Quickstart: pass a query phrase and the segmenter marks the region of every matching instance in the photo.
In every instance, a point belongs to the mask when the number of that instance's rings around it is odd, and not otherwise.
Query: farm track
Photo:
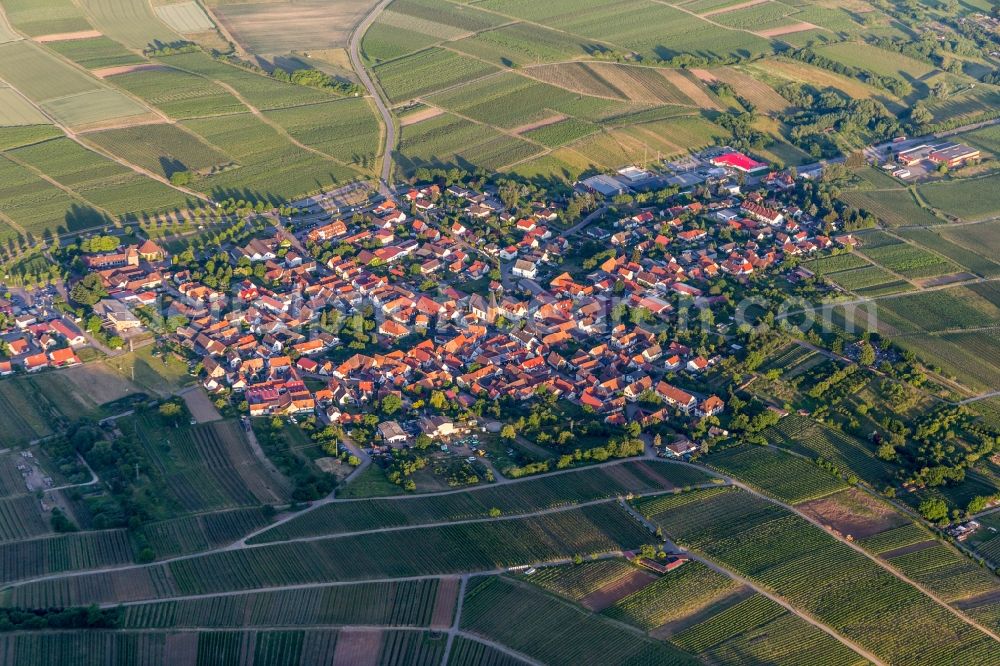
[[[615,498],[606,498],[548,508],[531,512],[502,516],[498,518],[476,518],[447,521],[436,521],[414,525],[404,525],[288,539],[280,541],[255,544],[245,543],[253,537],[282,523],[274,523],[228,545],[199,552],[158,560],[154,565],[161,565],[193,559],[221,552],[256,549],[298,542],[310,542],[349,538],[370,534],[409,531],[448,526],[520,520],[541,516],[568,512],[587,507],[613,503]],[[106,573],[147,568],[150,565],[138,564],[120,566],[53,574],[17,581],[16,585],[21,585],[48,580],[77,577],[97,573]],[[311,507],[288,517],[283,522],[324,505],[317,502]],[[717,482],[691,485],[691,489],[720,487]],[[420,497],[451,494],[470,491],[464,490],[422,494]],[[592,469],[597,466],[589,466],[575,470],[566,470],[552,474],[571,473],[580,469]],[[672,489],[656,493],[645,493],[649,496],[676,492]],[[508,483],[530,480],[533,477],[525,477],[520,480],[513,480]],[[364,500],[337,500],[341,502],[366,501]],[[631,459],[623,459],[613,464],[621,464]],[[395,497],[404,498],[413,497],[408,495]]]
[[[381,0],[361,21],[351,33],[348,48],[348,53],[353,67],[359,78],[371,96],[382,119],[384,127],[384,144],[382,154],[382,163],[379,176],[379,192],[388,197],[391,193],[389,185],[392,169],[392,156],[395,149],[397,131],[394,118],[390,112],[381,89],[375,82],[365,66],[360,54],[360,43],[365,33],[379,15],[393,0]]]
[[[867,558],[892,575],[912,586],[937,603],[959,619],[978,629],[1000,643],[1000,635],[964,614],[949,604],[934,592],[907,576],[900,570],[865,550],[859,545],[830,532],[820,521],[789,504],[780,500],[772,498],[754,489],[746,484],[727,475],[717,473],[720,477],[725,479],[731,484],[763,500],[775,504],[805,520]],[[695,466],[704,469],[700,466]]]
[[[871,662],[880,666],[886,666],[882,660],[864,648],[845,637],[807,613],[798,609],[779,596],[772,593],[751,580],[718,564],[713,560],[682,547],[670,540],[665,539],[670,549],[684,554],[701,563],[720,574],[737,581],[777,603],[791,613],[824,632],[855,652],[863,656]],[[646,519],[637,511],[627,504],[623,503],[630,515],[652,532],[656,532],[657,526]],[[724,477],[721,473],[709,470]]]

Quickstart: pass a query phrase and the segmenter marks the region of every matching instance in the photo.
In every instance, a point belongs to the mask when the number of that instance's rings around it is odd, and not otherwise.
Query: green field
[[[122,430],[133,435],[163,479],[171,494],[174,505],[183,513],[283,502],[289,494],[283,481],[272,477],[253,453],[239,424],[230,420],[165,430],[159,418],[154,416],[136,416],[120,422]]]
[[[956,231],[962,227],[949,230],[940,227],[933,229],[910,228],[899,230],[899,235],[939,254],[943,255],[971,272],[984,277],[995,277],[1000,275],[1000,264],[986,256],[989,250],[983,247],[975,248],[967,248],[946,238],[945,234],[949,231]]]
[[[463,629],[511,647],[524,654],[548,664],[569,665],[586,663],[617,664],[696,664],[694,659],[668,643],[655,641],[636,635],[567,603],[518,583],[501,578],[472,579],[466,594],[461,622]]]
[[[235,97],[219,85],[197,75],[170,68],[151,69],[116,75],[108,78],[109,82],[113,83],[161,110],[171,118],[180,119],[199,116],[216,115],[245,111],[246,107]]]
[[[890,226],[894,227],[943,224],[943,220],[939,219],[926,209],[919,206],[910,191],[905,189],[894,190],[844,191],[840,198],[848,204],[873,214]]]
[[[413,98],[486,75],[497,69],[472,58],[464,57],[456,53],[435,48],[431,48],[375,67],[374,71],[390,100],[398,102]]]
[[[24,41],[0,45],[0,77],[62,123],[75,127],[146,115],[149,111],[134,100],[92,78],[51,54],[38,45]]]
[[[14,27],[31,37],[50,34],[83,31],[92,28],[78,7],[70,0],[4,0],[3,8],[7,18]]]
[[[104,34],[130,48],[143,49],[156,42],[167,44],[178,41],[180,36],[168,28],[166,24],[158,20],[153,13],[150,3],[143,0],[79,0],[81,6],[87,11],[93,22],[95,28]]]
[[[900,663],[949,664],[959,661],[986,663],[998,657],[998,646],[987,636],[950,613],[944,607],[831,536],[802,519],[770,503],[735,489],[721,489],[639,501],[638,508],[680,544],[701,552],[737,572],[749,577],[887,661]]]
[[[194,185],[200,190],[221,199],[232,195],[251,200],[282,201],[338,183],[342,184],[360,178],[359,172],[332,159],[304,151],[296,146],[285,136],[249,113],[187,120],[182,125],[232,157],[240,166],[200,178]]]
[[[13,159],[27,164],[42,172],[89,203],[116,216],[136,216],[145,212],[153,212],[187,205],[188,197],[168,186],[141,175],[100,155],[85,148],[68,138],[57,139],[15,149],[6,153]],[[70,229],[94,225],[76,222],[72,225],[68,212],[65,228]]]
[[[126,65],[136,64],[145,62],[143,58],[128,50],[115,41],[103,36],[49,43],[46,47],[90,70]]]
[[[795,504],[825,496],[846,488],[846,484],[812,463],[789,454],[760,447],[730,448],[713,455],[707,461],[709,465],[752,486],[760,491],[784,501]]]
[[[398,160],[399,167],[405,172],[411,172],[421,166],[477,165],[486,168],[495,168],[521,160],[541,151],[540,147],[525,141],[501,134],[488,126],[477,124],[449,114],[444,114],[402,128]]]
[[[774,601],[760,594],[756,594],[715,614],[673,636],[672,641],[688,651],[719,663],[737,663],[750,659],[754,662],[780,664],[838,663],[859,665],[869,663],[835,639],[790,613]]]
[[[8,582],[66,571],[92,569],[132,563],[133,553],[128,536],[124,530],[106,530],[23,540],[11,543],[0,543],[0,581]]]
[[[260,592],[187,600],[162,602],[129,606],[122,626],[131,629],[274,627],[351,624],[425,627],[430,625],[436,600],[439,594],[455,594],[455,590],[440,586],[437,579],[383,583],[361,583],[272,592]]]
[[[370,168],[381,149],[379,143],[380,129],[376,115],[367,99],[355,98],[266,112],[266,117],[278,124],[297,140],[343,162],[365,168]]]
[[[931,206],[939,210],[945,215],[963,220],[978,220],[995,217],[1000,213],[1000,175],[993,174],[982,178],[973,178],[923,185],[918,188],[919,195]]]
[[[635,574],[637,570],[636,566],[623,559],[607,559],[577,564],[541,568],[530,576],[524,576],[523,579],[534,585],[572,600],[577,601],[607,585],[623,580]]]
[[[358,534],[354,536],[265,545],[248,549],[224,551],[118,572],[95,573],[68,579],[38,582],[11,588],[0,595],[3,603],[37,607],[165,598],[178,595],[200,595],[265,587],[486,571],[555,559],[632,549],[651,541],[653,536],[612,502],[537,516]]]
[[[228,157],[193,134],[185,131],[178,125],[158,124],[101,131],[87,134],[86,141],[91,142],[111,153],[152,172],[167,177],[179,171],[204,172],[216,167],[221,167],[230,162]]]
[[[678,621],[700,612],[739,590],[741,584],[717,572],[698,562],[691,561],[684,564],[675,571],[665,574],[654,582],[620,599],[601,613],[605,616],[637,626],[647,631],[655,629],[670,622]]]
[[[906,278],[921,278],[957,272],[961,269],[938,254],[932,253],[917,246],[904,243],[899,243],[878,247],[864,248],[860,250],[866,257],[885,268]]]
[[[763,432],[769,443],[789,450],[812,459],[822,458],[825,462],[832,463],[845,477],[854,474],[876,487],[882,487],[893,480],[893,470],[891,466],[875,457],[874,452],[869,444],[844,433],[825,426],[805,417],[791,415],[784,418],[775,426]]]
[[[329,504],[300,517],[294,518],[254,538],[254,544],[348,532],[377,527],[410,526],[437,522],[465,520],[488,517],[491,509],[499,509],[504,516],[513,515],[635,493],[661,492],[709,481],[711,477],[696,469],[679,465],[647,461],[628,461],[611,467],[587,469],[529,479],[499,486],[484,486],[467,491],[429,497],[416,496],[391,499],[371,499]]]

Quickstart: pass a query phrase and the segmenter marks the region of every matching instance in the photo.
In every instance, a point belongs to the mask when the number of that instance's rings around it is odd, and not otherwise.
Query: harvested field
[[[749,1],[714,9],[700,14],[701,16],[706,17],[738,10],[744,9],[768,2],[772,0],[749,0]]]
[[[153,63],[138,63],[138,64],[108,67],[90,71],[95,76],[102,79],[116,75],[142,71],[155,70],[168,70],[169,68],[159,64]]]
[[[209,397],[201,388],[186,391],[183,395],[184,401],[193,417],[199,424],[208,422],[221,420],[222,417]]]
[[[34,42],[43,43],[78,40],[104,36],[102,33],[96,30],[84,30],[74,32],[58,33],[38,36],[33,38]]]
[[[889,507],[866,493],[854,488],[850,488],[833,495],[800,504],[797,508],[826,526],[844,535],[849,535],[857,539],[871,536],[908,523],[906,518]]]
[[[404,127],[410,125],[434,118],[444,113],[443,109],[432,107],[426,107],[417,111],[405,115],[400,118],[400,125]]]
[[[551,125],[552,125],[566,119],[568,117],[563,114],[557,114],[552,116],[536,121],[522,125],[512,129],[514,133],[519,134]]]
[[[782,26],[756,31],[759,36],[768,38],[816,29],[819,27],[807,22],[800,22],[794,24]]]
[[[641,589],[655,581],[657,577],[650,573],[638,569],[634,569],[621,578],[616,579],[599,589],[585,596],[579,600],[580,604],[593,611],[598,612],[614,604],[623,598]]]
[[[96,405],[107,403],[135,393],[141,390],[135,385],[104,364],[92,363],[62,370],[58,374],[60,382],[68,382],[73,388],[73,394],[85,396]]]
[[[155,14],[173,29],[182,34],[193,34],[208,31],[214,28],[214,24],[197,3],[192,0],[186,2],[154,7]]]
[[[442,578],[438,584],[435,602],[430,623],[431,628],[438,629],[445,629],[451,627],[453,623],[458,594],[460,587],[460,578]]]
[[[383,637],[383,632],[379,630],[365,631],[366,630],[344,629],[339,634],[333,659],[332,666],[378,666],[378,659]]]
[[[717,69],[710,72],[703,70],[692,71],[697,77],[702,78],[702,72],[713,80],[721,81],[732,87],[736,94],[747,99],[757,107],[761,112],[772,113],[783,112],[789,105],[788,101],[766,84],[752,77],[737,70],[727,67]]]
[[[283,54],[302,49],[329,48],[346,45],[351,31],[374,3],[370,0],[342,0],[333,4],[326,0],[306,0],[267,2],[231,3],[214,0],[209,3],[217,19],[235,38],[247,50],[257,54]]]
[[[671,84],[675,86],[685,95],[690,99],[700,108],[719,109],[719,105],[700,87],[680,70],[668,69],[664,69],[659,71]]]

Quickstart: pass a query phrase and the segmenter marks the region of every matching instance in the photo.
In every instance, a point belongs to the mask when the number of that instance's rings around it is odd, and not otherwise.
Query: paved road
[[[348,51],[352,65],[359,78],[371,96],[382,118],[385,129],[385,137],[379,183],[379,192],[388,197],[391,193],[388,183],[391,175],[392,165],[392,156],[396,142],[396,127],[392,116],[378,87],[365,67],[360,54],[360,45],[363,35],[383,10],[390,4],[393,0],[381,0],[371,11],[356,27],[351,35]]]

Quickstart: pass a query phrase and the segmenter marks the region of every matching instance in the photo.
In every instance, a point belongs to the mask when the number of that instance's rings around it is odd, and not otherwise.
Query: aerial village
[[[424,406],[425,417],[414,423],[381,422],[373,446],[407,447],[420,435],[447,442],[467,426],[430,409],[427,397],[439,392],[448,404],[464,411],[485,400],[499,419],[501,405],[525,403],[545,394],[575,405],[610,428],[666,422],[695,423],[725,411],[725,400],[699,378],[740,348],[724,342],[732,324],[732,304],[720,292],[719,284],[745,285],[761,275],[784,273],[789,281],[812,276],[803,268],[788,267],[789,260],[851,247],[857,240],[828,221],[815,219],[792,202],[797,180],[817,178],[820,173],[778,171],[732,149],[716,148],[659,172],[632,167],[578,181],[573,197],[519,201],[505,207],[497,188],[431,182],[400,186],[392,197],[375,196],[352,210],[328,210],[310,198],[296,216],[259,215],[249,232],[233,235],[230,244],[175,255],[148,239],[96,252],[84,242],[74,248],[75,302],[84,284],[95,295],[86,314],[53,304],[66,298],[54,287],[36,290],[30,306],[16,293],[0,301],[3,349],[0,376],[80,364],[80,347],[122,348],[151,337],[186,360],[207,392],[240,407],[244,418],[314,416],[321,422],[347,428],[364,418],[366,407],[394,395],[403,404]],[[699,326],[709,325],[713,344],[692,345],[678,338],[681,303],[689,305]],[[961,157],[954,147],[901,153],[899,163]],[[696,443],[683,438],[661,453],[680,457],[698,449]],[[573,220],[566,219],[569,201],[584,200],[590,205]],[[649,193],[671,188],[665,205],[652,205]],[[149,313],[156,313],[168,324],[152,337]]]

